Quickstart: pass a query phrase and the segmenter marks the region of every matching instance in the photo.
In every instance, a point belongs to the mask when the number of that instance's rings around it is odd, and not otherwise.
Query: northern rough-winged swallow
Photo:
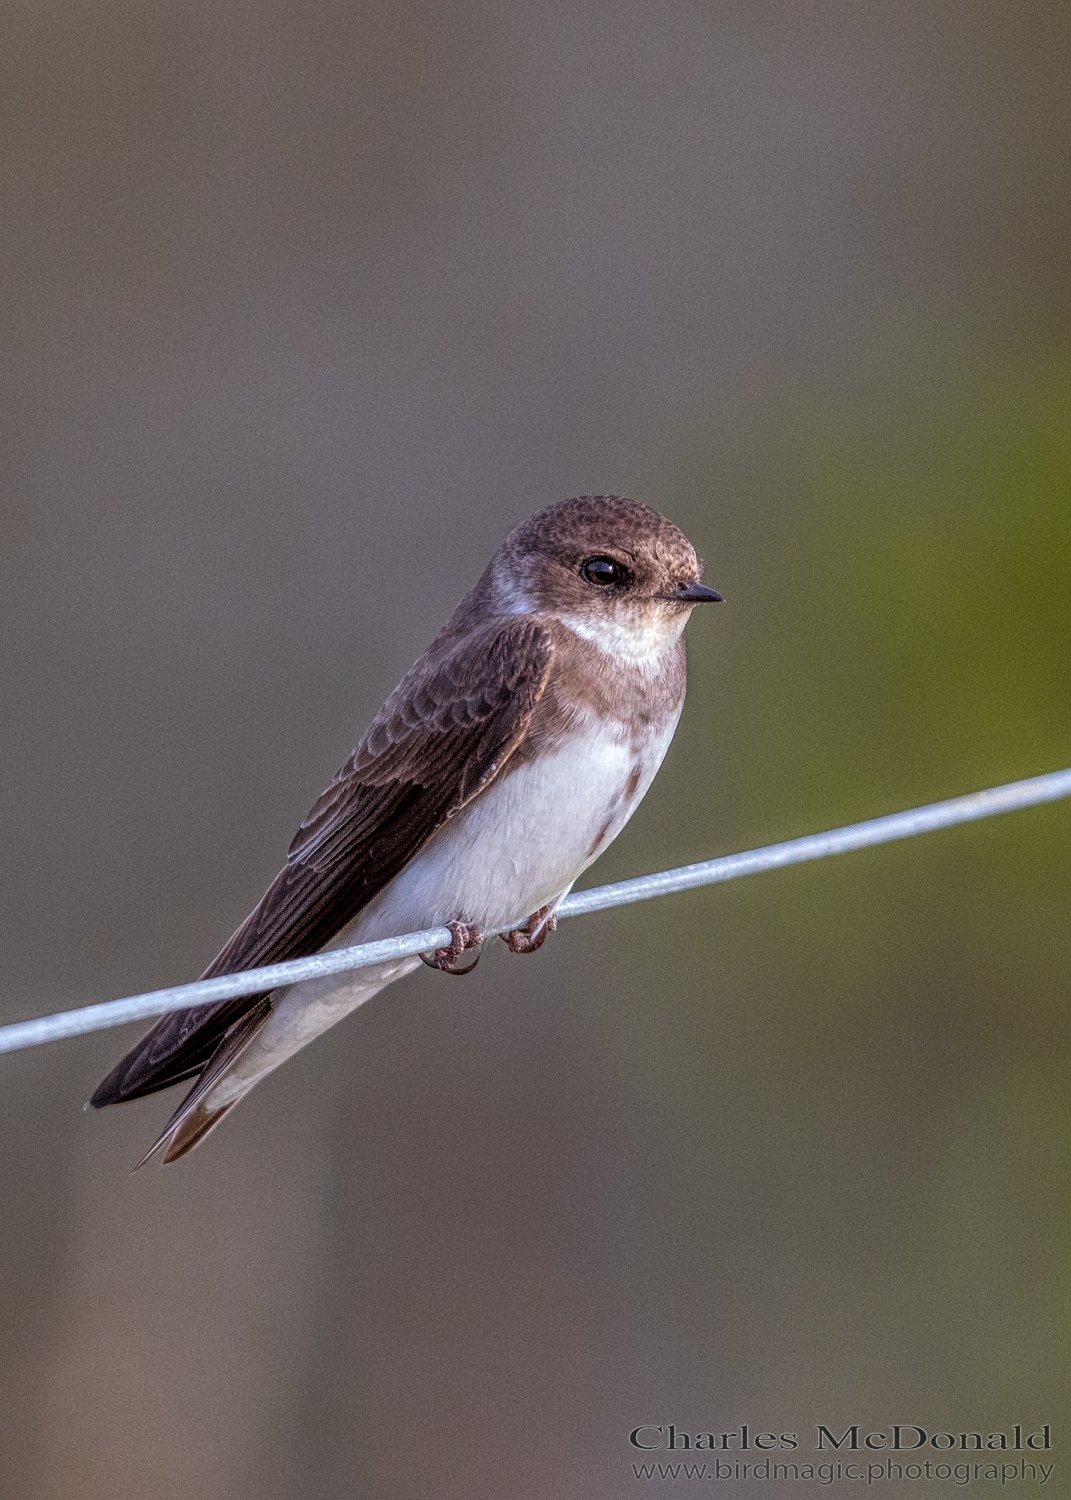
[[[645,794],[669,746],[685,698],[684,628],[694,604],[722,597],[703,583],[695,550],[677,527],[647,505],[615,496],[576,498],[543,510],[511,531],[472,591],[384,704],[361,741],[298,830],[283,870],[202,977],[209,977],[440,925],[449,925],[455,941],[422,960],[447,972],[464,972],[462,954],[525,911],[533,915],[506,939],[513,952],[533,952],[555,924],[554,909],[581,874],[618,834]],[[127,1101],[194,1077],[196,1081],[145,1159],[164,1147],[166,1163],[190,1151],[261,1078],[380,989],[417,966],[419,957],[406,958],[273,991],[165,1015],[115,1067],[91,1098],[96,1107]]]

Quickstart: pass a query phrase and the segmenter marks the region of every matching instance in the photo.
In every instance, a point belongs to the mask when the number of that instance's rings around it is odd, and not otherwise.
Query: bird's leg
[[[484,939],[480,928],[459,918],[446,924],[452,935],[451,945],[436,950],[430,955],[421,953],[419,957],[428,966],[446,973],[459,976],[470,973],[476,966],[481,956],[478,950],[474,962],[463,968],[458,967],[458,961],[466,950],[480,949]]]
[[[511,952],[522,954],[532,953],[541,947],[548,933],[556,930],[558,924],[553,905],[549,904],[542,907],[530,916],[525,926],[501,935]]]

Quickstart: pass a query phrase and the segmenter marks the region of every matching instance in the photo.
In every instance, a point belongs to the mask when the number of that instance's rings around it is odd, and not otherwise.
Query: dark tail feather
[[[89,1100],[92,1107],[100,1108],[146,1096],[200,1075],[233,1025],[263,997],[255,996],[207,1004],[190,1010],[170,1013],[162,1017],[114,1067]]]
[[[232,1102],[210,1112],[199,1106],[179,1124],[162,1159],[164,1164],[168,1164],[178,1159],[193,1149],[224,1117],[237,1101]]]
[[[252,1040],[271,1012],[270,998],[265,995],[225,1035],[195,1084],[168,1121],[160,1135],[134,1169],[136,1171],[162,1148],[167,1147],[163,1160],[168,1164],[194,1148],[223,1117],[237,1100],[214,1110],[204,1109],[202,1102]]]

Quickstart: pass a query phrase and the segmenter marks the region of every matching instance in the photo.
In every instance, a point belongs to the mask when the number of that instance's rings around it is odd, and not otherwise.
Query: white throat
[[[687,621],[689,611],[676,610],[671,613],[658,611],[645,620],[623,616],[591,617],[560,614],[555,617],[576,635],[591,642],[615,659],[632,664],[652,663],[678,642]]]

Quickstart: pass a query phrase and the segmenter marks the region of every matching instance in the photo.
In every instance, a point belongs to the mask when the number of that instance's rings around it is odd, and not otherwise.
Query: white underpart
[[[668,610],[653,603],[641,610],[621,609],[592,617],[560,614],[555,617],[576,635],[593,643],[618,661],[634,665],[653,664],[663,653],[678,641],[691,611],[678,608]]]
[[[421,930],[461,918],[490,931],[562,898],[576,879],[621,830],[647,790],[667,750],[679,716],[678,709],[657,736],[635,749],[623,724],[591,718],[580,722],[560,748],[502,776],[442,828],[328,947],[340,947]],[[209,1111],[241,1098],[258,1080],[389,983],[419,966],[419,958],[407,959],[309,982],[276,993],[272,1015],[233,1067],[202,1103]]]

